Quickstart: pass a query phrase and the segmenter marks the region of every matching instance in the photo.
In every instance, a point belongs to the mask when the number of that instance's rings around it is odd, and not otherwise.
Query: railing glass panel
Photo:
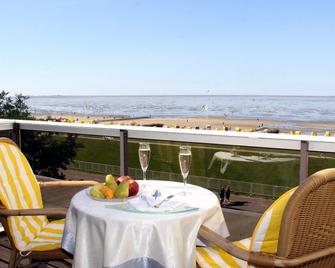
[[[330,168],[335,168],[335,153],[319,152],[309,152],[308,164],[309,166],[308,170],[308,174],[311,175],[316,172],[323,169]]]
[[[188,182],[202,186],[217,192],[223,186],[229,185],[232,191],[238,193],[264,196],[271,197],[276,197],[287,190],[299,184],[299,160],[300,152],[291,150],[279,150],[259,148],[235,146],[228,146],[188,143],[149,141],[151,147],[151,156],[149,168],[147,174],[147,178],[166,180],[182,181],[181,173],[179,168],[178,155],[180,145],[190,145],[192,148],[192,164]],[[137,151],[140,140],[131,139],[129,142],[129,171],[131,175],[141,179],[142,176]]]
[[[286,150],[239,146],[177,142],[139,139],[128,139],[128,174],[139,179],[143,178],[138,158],[138,144],[142,141],[148,141],[151,146],[151,158],[147,175],[148,179],[152,179],[182,181],[178,159],[179,145],[190,145],[192,149],[192,165],[188,182],[202,186],[217,192],[221,187],[229,185],[232,191],[237,193],[275,198],[287,190],[299,184],[300,151],[294,150]],[[67,166],[68,169],[97,174],[104,174],[111,173],[116,176],[120,176],[120,137],[93,136],[89,135],[76,135],[76,142],[78,146],[77,153],[74,157],[74,161]],[[309,174],[321,169],[335,166],[335,153],[309,153]],[[64,140],[69,136],[65,133],[55,134],[47,134],[47,132],[27,131],[22,131],[22,141],[24,142],[36,135],[49,135],[51,139]]]

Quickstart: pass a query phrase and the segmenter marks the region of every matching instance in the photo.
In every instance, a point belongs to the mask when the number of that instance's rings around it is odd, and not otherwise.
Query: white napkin
[[[165,193],[156,198],[150,194],[144,194],[138,198],[129,201],[130,205],[136,209],[136,210],[146,212],[164,212],[173,211],[185,205],[182,201],[174,200],[175,196],[165,201],[160,205],[159,204],[169,196],[172,194]],[[159,207],[158,208],[154,207],[155,205],[159,205]]]

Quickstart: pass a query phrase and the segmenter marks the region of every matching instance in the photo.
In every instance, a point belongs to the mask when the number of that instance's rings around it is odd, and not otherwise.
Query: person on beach
[[[225,192],[224,206],[225,205],[231,204],[230,203],[230,199],[229,201],[230,197],[230,188],[231,187],[227,186]]]
[[[225,199],[225,190],[224,186],[223,186],[219,194],[220,196],[220,202],[221,208],[223,206]]]

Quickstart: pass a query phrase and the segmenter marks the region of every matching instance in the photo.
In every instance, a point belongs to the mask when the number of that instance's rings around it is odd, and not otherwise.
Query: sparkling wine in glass
[[[145,186],[146,176],[146,172],[149,165],[150,157],[150,147],[149,143],[144,143],[144,142],[139,144],[139,148],[138,151],[140,164],[143,172],[144,187]]]
[[[191,164],[192,156],[191,151],[191,147],[189,146],[180,146],[179,151],[179,162],[181,173],[183,177],[184,187],[183,194],[186,195],[186,189],[187,179],[189,172]]]

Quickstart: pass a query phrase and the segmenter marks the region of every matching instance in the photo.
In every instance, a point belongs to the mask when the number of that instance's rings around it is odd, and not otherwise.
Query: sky
[[[171,95],[175,94],[192,95],[218,94],[281,95],[335,95],[335,1],[309,0],[157,0],[136,1],[124,0],[41,0],[29,0],[12,1],[0,0],[0,90],[31,95]]]

